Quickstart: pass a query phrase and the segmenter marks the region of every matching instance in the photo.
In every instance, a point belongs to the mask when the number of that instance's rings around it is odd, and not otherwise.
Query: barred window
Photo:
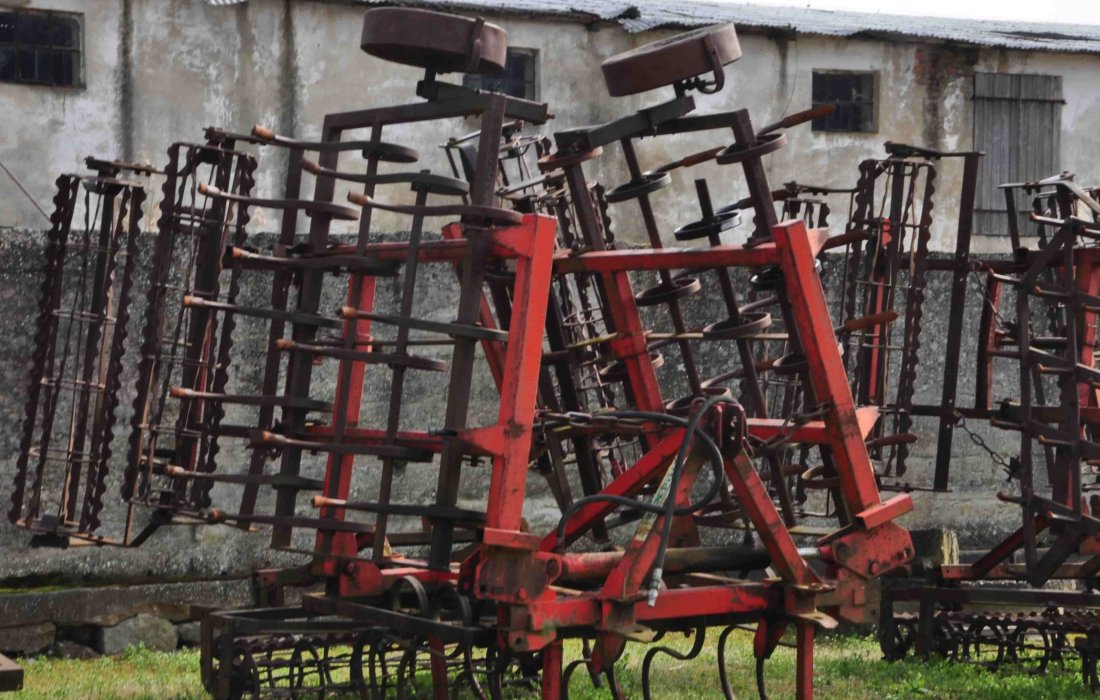
[[[504,71],[486,75],[476,74],[466,74],[463,79],[463,85],[467,87],[505,94],[514,97],[532,100],[538,99],[538,51],[530,49],[508,48]]]
[[[860,72],[814,71],[812,75],[812,101],[815,106],[825,104],[832,105],[837,109],[828,116],[813,120],[812,131],[853,132],[877,132],[875,101],[875,89],[876,77],[874,73]]]
[[[77,14],[24,10],[0,9],[0,82],[56,86],[82,86],[81,64],[82,38],[82,16]]]

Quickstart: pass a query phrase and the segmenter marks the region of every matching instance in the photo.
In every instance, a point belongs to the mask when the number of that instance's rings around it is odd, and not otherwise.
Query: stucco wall
[[[226,9],[188,0],[22,0],[29,7],[85,13],[85,88],[65,89],[0,84],[0,157],[40,201],[48,201],[56,172],[77,168],[88,154],[160,162],[170,140],[196,138],[207,124],[243,130],[260,121],[284,133],[317,136],[324,113],[409,101],[419,71],[376,60],[357,49],[363,8],[341,3],[256,0]],[[722,94],[697,97],[699,113],[749,107],[758,126],[810,106],[813,69],[871,70],[878,73],[878,132],[863,134],[811,132],[806,126],[788,133],[789,146],[767,160],[772,183],[791,180],[838,186],[854,184],[856,164],[864,158],[882,156],[882,142],[892,140],[945,149],[972,147],[972,75],[975,70],[1063,76],[1066,103],[1062,118],[1062,164],[1086,182],[1098,181],[1100,166],[1092,156],[1100,141],[1100,91],[1095,82],[1100,56],[963,48],[932,44],[801,37],[795,39],[742,33],[743,57],[727,69],[730,80]],[[672,90],[613,100],[606,95],[598,65],[603,58],[673,33],[661,30],[632,36],[616,26],[498,17],[513,46],[540,50],[540,94],[556,116],[548,130],[600,122],[670,97]],[[657,212],[664,231],[689,219],[698,211],[691,180],[701,175],[712,179],[717,201],[739,198],[744,192],[736,169],[710,165],[678,178]],[[730,134],[703,133],[643,141],[638,148],[643,167],[655,167],[679,156],[733,140]],[[424,167],[447,170],[438,143],[470,128],[457,120],[453,124],[397,128],[386,134],[389,139],[419,145]],[[939,179],[934,249],[951,251],[960,172],[947,162]],[[36,228],[42,218],[9,182],[0,182],[0,226]],[[626,180],[618,149],[612,145],[591,174],[611,186]],[[616,212],[621,238],[640,242],[645,238],[631,212]],[[266,192],[276,191],[278,168],[264,168],[260,186]],[[977,248],[1003,250],[1003,239],[980,237]]]
[[[169,141],[198,139],[207,124],[243,131],[258,122],[299,137],[317,137],[324,113],[410,101],[418,71],[380,62],[357,49],[363,8],[337,3],[258,0],[227,9],[191,0],[31,0],[29,7],[84,12],[86,88],[60,89],[0,84],[0,157],[45,207],[57,173],[79,168],[86,154],[162,163]],[[1095,154],[1100,143],[1100,90],[1095,82],[1099,57],[949,48],[928,44],[845,41],[817,37],[775,38],[745,33],[741,38],[744,57],[728,69],[728,87],[719,95],[697,97],[700,113],[747,107],[760,126],[810,105],[811,69],[876,70],[880,76],[877,134],[817,134],[804,127],[788,133],[789,147],[768,159],[769,176],[774,185],[790,180],[850,187],[861,159],[882,156],[882,141],[895,140],[946,149],[971,148],[971,74],[976,70],[1063,75],[1063,163],[1086,183],[1100,180]],[[0,579],[70,571],[100,577],[234,573],[273,559],[265,538],[217,528],[175,528],[163,534],[156,553],[93,549],[27,552],[25,535],[0,527]],[[616,100],[607,98],[599,71],[600,60],[672,32],[632,36],[617,27],[493,17],[508,30],[512,46],[540,49],[540,94],[556,116],[550,130],[604,121],[672,96],[670,92]],[[0,378],[8,390],[0,399],[0,485],[9,483],[24,393],[23,383],[36,291],[42,217],[0,173],[0,227],[11,228],[0,237],[0,320],[6,336],[0,355]],[[1011,523],[1012,511],[990,502],[1003,478],[960,436],[956,492],[947,496],[917,495],[918,511],[906,520],[911,526],[945,524],[986,542]],[[661,194],[657,211],[663,232],[698,217],[692,178],[708,176],[717,203],[745,196],[738,169],[703,165]],[[448,167],[438,144],[475,126],[459,121],[390,129],[385,139],[419,147],[422,167],[445,173]],[[732,135],[711,133],[643,141],[637,148],[644,167],[654,167],[678,157],[732,140]],[[961,164],[945,161],[938,179],[934,249],[951,251]],[[618,148],[612,145],[589,174],[611,187],[626,180]],[[934,426],[919,424],[925,439],[915,450],[914,483],[930,483]],[[926,313],[925,366],[941,355],[946,313]],[[629,205],[614,213],[618,239],[641,243],[645,236]],[[442,409],[431,384],[413,387],[415,411],[423,418]],[[443,309],[455,293],[449,277],[439,277],[421,303]],[[276,160],[261,163],[260,193],[277,195],[283,166]],[[1003,252],[1004,238],[979,237],[975,248]],[[930,301],[943,303],[946,285],[935,281]],[[258,235],[274,227],[259,214],[253,225]],[[486,406],[491,390],[479,383],[479,410]],[[400,229],[396,219],[379,217],[381,230]],[[405,489],[421,489],[424,482],[408,474]],[[929,401],[939,396],[934,383],[921,387]],[[1006,447],[1011,439],[1003,434],[989,439]],[[151,229],[157,213],[150,210],[145,220]],[[694,313],[709,317],[703,301]]]

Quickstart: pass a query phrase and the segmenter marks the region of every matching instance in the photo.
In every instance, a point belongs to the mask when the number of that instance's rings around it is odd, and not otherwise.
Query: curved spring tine
[[[242,653],[241,664],[242,668],[248,675],[249,679],[249,683],[242,683],[242,690],[246,692],[250,689],[253,698],[260,698],[261,681],[259,667],[251,651],[245,650]],[[270,673],[270,666],[267,671]]]
[[[621,688],[617,680],[613,665],[605,674],[608,680],[609,690],[613,700],[627,700],[627,696]]]
[[[503,700],[503,677],[512,657],[511,650],[507,649],[503,653],[491,646],[486,655],[487,678],[491,700]],[[567,699],[567,692],[563,691],[563,698]],[[492,654],[491,659],[489,654],[490,650]]]
[[[584,665],[594,688],[601,688],[603,684],[603,676],[593,671],[591,664],[591,657],[592,653],[589,639],[585,638],[582,641],[582,658],[570,662],[563,671],[562,678],[562,700],[568,700],[570,679],[574,671],[579,667]],[[622,690],[619,690],[612,671],[607,675],[611,692],[614,698],[619,698]]]
[[[452,697],[457,699],[459,691],[465,683],[478,700],[488,700],[488,697],[477,678],[476,670],[473,661],[473,649],[469,646],[463,646],[464,652],[462,660],[462,669],[456,677],[452,689]]]
[[[652,696],[650,690],[650,673],[652,662],[656,655],[663,653],[681,661],[691,660],[697,657],[701,651],[705,640],[705,627],[700,627],[694,630],[695,639],[692,646],[687,652],[683,653],[669,647],[655,646],[649,649],[644,656],[642,667],[642,683],[643,699],[651,700]]]
[[[569,691],[570,681],[573,673],[577,668],[586,663],[586,660],[582,658],[572,661],[565,666],[562,676],[562,700],[569,700]]]
[[[755,675],[758,695],[760,700],[767,700],[766,679],[765,680],[764,667],[766,659],[767,658],[761,657],[756,659]]]
[[[390,671],[387,662],[387,654],[389,650],[389,642],[383,637],[381,637],[372,644],[372,656],[377,659],[377,663],[381,673],[380,679],[376,678],[375,661],[371,662],[372,685],[371,689],[373,693],[372,700],[384,700],[389,683]]]
[[[417,670],[417,657],[419,649],[419,640],[415,640],[408,647],[402,656],[397,672],[397,682],[396,689],[398,698],[406,698],[413,697],[411,690],[406,684],[412,685],[414,681]]]
[[[368,698],[366,684],[363,675],[363,652],[366,642],[365,635],[358,635],[351,644],[352,650],[349,662],[349,682],[362,700]]]
[[[720,683],[725,700],[736,700],[736,696],[730,685],[726,663],[726,645],[729,637],[738,627],[731,625],[724,630],[719,637],[717,648],[717,658]]]
[[[320,655],[311,640],[307,638],[302,638],[295,644],[291,657],[291,662],[288,674],[288,682],[291,689],[304,689],[307,672],[305,658],[307,654],[311,657],[313,665],[317,668],[319,677],[318,681],[321,688],[331,683],[330,675],[320,662]]]
[[[1053,640],[1047,629],[1040,624],[1025,621],[1017,626],[1012,636],[1012,645],[1010,649],[1011,661],[1015,663],[1025,663],[1030,660],[1034,661],[1034,668],[1028,668],[1028,672],[1036,675],[1045,674],[1053,655]],[[1026,655],[1033,649],[1034,641],[1029,643],[1029,638],[1038,634],[1041,654],[1036,661],[1031,659]]]

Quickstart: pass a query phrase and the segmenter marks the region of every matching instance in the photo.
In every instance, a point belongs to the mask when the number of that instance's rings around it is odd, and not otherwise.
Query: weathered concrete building
[[[982,149],[989,153],[982,173],[976,250],[1008,252],[997,184],[1070,170],[1084,183],[1100,183],[1100,27],[962,21],[713,4],[690,0],[555,2],[551,0],[442,0],[409,4],[483,15],[507,29],[515,63],[495,87],[547,101],[556,117],[548,130],[604,121],[664,98],[656,94],[614,99],[607,96],[598,65],[604,58],[690,27],[734,21],[744,56],[728,69],[729,85],[719,94],[697,98],[702,112],[748,107],[760,125],[821,100],[838,104],[834,118],[789,132],[789,145],[768,160],[771,181],[851,186],[860,160],[882,156],[887,139],[946,150]],[[0,161],[14,178],[0,172],[0,322],[4,327],[0,372],[0,484],[9,482],[22,406],[43,217],[29,198],[48,206],[57,173],[79,169],[86,155],[161,163],[170,141],[198,139],[208,124],[242,131],[259,122],[281,133],[317,137],[324,113],[409,101],[418,72],[369,57],[358,49],[361,15],[376,2],[279,0],[0,0]],[[175,538],[180,546],[148,552],[26,550],[24,534],[0,527],[0,581],[30,580],[67,572],[102,580],[154,576],[170,578],[236,575],[269,558],[265,538],[210,528],[157,534]],[[993,513],[992,494],[1002,477],[960,436],[955,494],[919,495],[910,524],[951,526],[988,541],[1014,512]],[[938,180],[933,249],[952,251],[961,166],[944,161]],[[712,133],[641,144],[638,154],[648,168],[723,143]],[[449,170],[439,143],[470,128],[458,121],[450,131],[398,130],[393,137],[419,147],[425,169]],[[664,231],[698,217],[691,181],[684,179],[663,196],[658,219]],[[723,183],[715,197],[730,201],[744,195],[738,176],[710,165],[699,168],[714,183]],[[276,193],[282,175],[280,162],[261,163],[260,194]],[[611,186],[627,179],[614,156],[589,173]],[[619,240],[640,242],[644,233],[626,216],[615,221]],[[943,345],[932,328],[922,361],[933,362]],[[911,472],[915,484],[931,480],[919,468]],[[263,218],[256,218],[254,233],[267,233]],[[915,450],[926,459],[934,449],[930,443]],[[425,393],[422,411],[435,406]],[[398,223],[378,216],[384,228]],[[932,398],[936,385],[921,386]]]
[[[720,94],[698,100],[701,112],[749,106],[759,124],[809,106],[815,97],[846,103],[835,123],[793,131],[790,146],[770,159],[773,183],[791,179],[838,186],[853,183],[858,161],[881,154],[885,139],[949,150],[984,149],[990,153],[978,207],[1003,207],[991,188],[1003,181],[1072,170],[1084,181],[1097,181],[1096,149],[1100,142],[1100,28],[920,18],[691,2],[441,0],[414,4],[487,15],[507,29],[522,79],[510,85],[548,102],[556,116],[551,129],[596,122],[660,100],[659,94],[613,100],[607,96],[599,71],[601,59],[687,27],[730,21],[738,26],[744,56],[730,69],[731,83]],[[196,137],[207,124],[242,129],[260,121],[284,133],[316,136],[324,113],[407,100],[417,71],[385,64],[357,50],[361,12],[376,2],[137,0],[88,3],[77,0],[7,0],[5,14],[51,11],[73,20],[73,67],[63,75],[48,75],[43,65],[58,51],[0,39],[0,77],[1,108],[0,157],[39,201],[49,200],[54,174],[75,167],[88,154],[160,162],[169,140]],[[10,181],[0,187],[0,227],[37,228],[42,218]],[[646,164],[666,163],[666,148],[681,152],[715,145],[713,133],[655,145],[639,154]],[[959,175],[946,166],[938,185],[940,211],[952,211]],[[668,224],[694,212],[689,182],[679,182],[678,204],[662,211]],[[950,217],[940,217],[933,247],[951,249]],[[1000,231],[979,228],[980,245],[997,250]],[[424,147],[443,141],[450,133],[423,134]],[[31,51],[36,52],[39,66],[20,77]],[[436,158],[424,167],[445,167],[441,154],[421,148]],[[622,174],[604,171],[600,179],[615,184]],[[636,235],[631,226],[620,226],[625,239]],[[271,188],[276,168],[260,183]]]

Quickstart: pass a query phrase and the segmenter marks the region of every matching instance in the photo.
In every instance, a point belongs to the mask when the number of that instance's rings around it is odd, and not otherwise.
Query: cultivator
[[[59,178],[10,519],[46,545],[77,541],[138,546],[159,526],[181,521],[270,529],[272,549],[305,556],[300,567],[255,571],[257,608],[212,613],[204,620],[202,665],[205,684],[218,697],[351,693],[366,697],[567,695],[578,671],[621,697],[621,656],[629,643],[649,643],[640,673],[645,698],[665,658],[694,659],[710,643],[718,650],[718,688],[733,697],[726,651],[737,630],[751,632],[761,697],[765,660],[793,635],[799,698],[811,698],[815,629],[878,619],[885,656],[936,652],[994,667],[1015,662],[1041,673],[1077,655],[1090,688],[1100,688],[1100,601],[1092,592],[1040,589],[1048,581],[1075,580],[1093,588],[1100,568],[1099,442],[1100,378],[1094,359],[1100,299],[1100,203],[1069,176],[1004,186],[1009,211],[1031,208],[1032,233],[1008,216],[1011,257],[979,257],[970,251],[980,152],[949,153],[888,142],[886,157],[862,162],[854,188],[769,183],[764,159],[787,145],[785,131],[828,112],[821,106],[758,128],[747,110],[697,114],[694,96],[722,91],[741,50],[732,25],[697,30],[611,58],[602,65],[608,93],[640,104],[661,89],[666,98],[602,124],[533,135],[550,118],[547,105],[442,81],[446,73],[490,73],[504,67],[508,39],[484,20],[385,7],[366,12],[361,48],[376,58],[422,69],[415,102],[326,115],[317,141],[298,140],[259,126],[246,135],[209,128],[202,143],[172,145],[164,172],[124,163],[88,161],[95,174]],[[895,520],[912,508],[911,490],[947,491],[960,429],[1017,485],[999,499],[1021,509],[1019,529],[972,564],[933,566],[924,581],[890,578],[880,606],[873,580],[908,569],[913,543]],[[938,169],[962,163],[954,256],[931,256]],[[420,168],[421,154],[401,141],[420,130],[434,138],[460,116],[472,132],[444,143],[448,175]],[[146,266],[137,264],[142,206],[150,178],[163,178],[160,216]],[[127,454],[117,479],[126,518],[122,535],[100,532],[110,459]],[[692,177],[699,220],[664,224],[673,179]],[[688,134],[716,145],[662,164],[647,162],[652,144]],[[932,484],[915,483],[912,446],[929,427],[937,436]],[[948,318],[943,362],[921,356],[924,320],[940,312]],[[117,404],[130,376],[135,390],[127,450],[114,450]],[[991,449],[974,426],[979,421],[1017,434],[1020,446],[1010,456]],[[256,194],[257,173],[270,160],[288,165],[279,196]],[[976,339],[974,402],[959,399],[966,336]],[[609,188],[588,178],[598,164],[630,180]],[[131,321],[135,281],[146,295],[140,336]],[[938,403],[922,402],[920,387],[937,371]],[[980,308],[977,333],[964,335],[967,309]],[[949,294],[933,299],[931,280],[947,275]],[[688,649],[660,642],[672,632],[689,635]],[[822,260],[835,276],[831,298],[822,283]],[[271,238],[252,235],[263,221],[278,222]],[[629,229],[641,247],[626,247],[615,235]],[[993,402],[1006,377],[1014,397]],[[829,235],[830,218],[844,218],[842,233]]]
[[[953,659],[977,661],[991,667],[1017,663],[1039,673],[1062,666],[1066,656],[1080,656],[1085,686],[1098,691],[1096,607],[1100,602],[1091,592],[1041,589],[1049,581],[1070,580],[1092,590],[1100,563],[1095,551],[1095,498],[1087,495],[1095,482],[1090,412],[1097,406],[1095,371],[1097,273],[1093,230],[1100,208],[1092,194],[1065,174],[1044,180],[1003,186],[1010,211],[1017,211],[1020,194],[1030,203],[1036,249],[1027,249],[1014,217],[1009,217],[1013,259],[975,260],[963,249],[947,267],[953,267],[952,305],[958,310],[969,286],[975,290],[981,308],[974,407],[956,406],[956,381],[945,382],[943,407],[923,414],[941,417],[934,488],[946,489],[952,430],[960,426],[1017,487],[1017,494],[998,492],[998,500],[1020,507],[1020,527],[971,564],[934,566],[924,584],[898,582],[885,588],[880,635],[885,656],[898,659],[914,648],[923,656],[936,651]],[[966,423],[967,419],[987,420],[991,426],[1019,434],[1019,450],[1007,456],[992,449]],[[1017,385],[1017,395],[994,406],[995,367]],[[950,345],[947,369],[955,373],[960,339]],[[907,603],[916,603],[918,613],[892,612]],[[969,166],[966,188],[972,195],[975,166]],[[961,310],[952,315],[952,326],[961,328]],[[977,582],[1001,582],[998,587],[976,586]]]

